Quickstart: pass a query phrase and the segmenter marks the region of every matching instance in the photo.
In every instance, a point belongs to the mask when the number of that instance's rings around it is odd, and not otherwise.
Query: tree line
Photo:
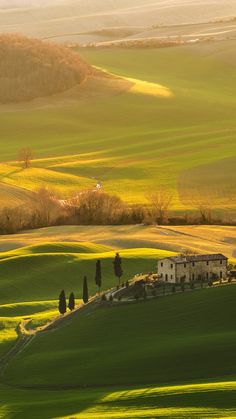
[[[120,197],[106,193],[102,190],[89,189],[76,192],[70,197],[66,199],[61,199],[54,190],[43,186],[31,193],[28,204],[15,207],[5,207],[0,210],[0,234],[14,233],[26,229],[30,229],[60,225],[126,225],[130,224],[163,225],[221,224],[226,224],[235,225],[234,219],[223,219],[215,216],[210,198],[202,197],[198,190],[193,192],[190,198],[193,206],[197,212],[194,214],[187,213],[180,216],[173,216],[173,205],[174,197],[173,192],[163,186],[146,194],[146,204],[127,205]],[[29,169],[32,164],[33,152],[30,147],[26,147],[19,150],[18,157],[19,162],[23,170]],[[234,195],[228,197],[229,205],[229,209],[235,204]],[[223,201],[221,205],[226,205]]]
[[[70,311],[74,311],[76,305],[74,292],[71,292],[69,296],[68,302],[67,304],[67,300],[65,290],[61,290],[59,297],[59,301],[58,308],[60,314],[63,315],[67,312],[67,307]],[[113,268],[115,276],[118,280],[118,289],[120,286],[121,280],[122,274],[123,276],[122,259],[119,253],[116,253],[115,257],[113,261]],[[102,267],[101,260],[97,260],[95,267],[95,275],[94,277],[96,286],[98,287],[98,293],[100,296],[102,284]],[[89,301],[89,294],[88,281],[87,276],[84,276],[83,282],[82,299],[84,304],[87,304]]]
[[[101,190],[85,190],[74,194],[74,196],[66,200],[61,200],[53,190],[43,186],[31,193],[30,198],[27,204],[16,207],[5,207],[0,210],[0,234],[11,234],[28,229],[35,229],[44,227],[64,225],[127,225],[131,224],[160,225],[181,225],[204,224],[224,224],[235,225],[234,219],[224,220],[214,216],[213,212],[210,206],[199,201],[196,205],[197,212],[195,215],[187,214],[180,216],[175,216],[171,213],[172,207],[172,194],[164,189],[160,189],[148,195],[146,205],[129,205],[116,195],[111,195]]]

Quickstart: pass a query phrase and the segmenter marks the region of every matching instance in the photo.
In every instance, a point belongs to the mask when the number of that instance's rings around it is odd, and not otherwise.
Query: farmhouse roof
[[[223,260],[227,260],[228,258],[222,254],[208,254],[204,255],[200,255],[182,256],[172,257],[168,258],[171,260],[175,263],[186,263],[191,262],[210,261]]]

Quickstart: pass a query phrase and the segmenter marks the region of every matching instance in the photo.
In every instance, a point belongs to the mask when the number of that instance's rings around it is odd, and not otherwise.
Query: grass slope
[[[0,388],[0,412],[3,418],[31,419],[33,414],[34,419],[50,419],[54,418],[63,419],[75,418],[80,419],[104,419],[145,418],[149,419],[158,418],[184,419],[189,418],[193,419],[214,418],[235,418],[236,413],[235,406],[235,396],[236,386],[235,382],[217,382],[215,383],[207,383],[160,387],[120,387],[109,388],[63,391],[10,390],[4,387]]]
[[[58,315],[58,295],[64,288],[68,297],[72,290],[78,299],[82,297],[83,276],[87,274],[89,283],[89,291],[91,296],[98,292],[94,281],[96,260],[101,258],[102,262],[103,283],[102,288],[105,290],[116,285],[112,262],[114,258],[115,252],[112,248],[104,245],[88,242],[48,242],[44,242],[5,252],[0,253],[0,355],[7,351],[17,337],[16,327],[22,319],[28,318],[32,319],[30,326],[35,327],[46,323]],[[123,280],[131,279],[137,272],[144,272],[155,271],[157,258],[169,255],[173,253],[164,250],[146,249],[124,249],[122,252],[124,272]]]
[[[50,386],[56,385],[58,390],[21,390],[0,386],[0,414],[3,418],[32,419],[71,418],[88,419],[93,417],[108,419],[168,417],[173,418],[235,417],[235,373],[234,369],[236,337],[234,328],[236,285],[173,296],[153,301],[110,309],[102,308],[89,314],[77,313],[75,318],[61,329],[38,336],[29,347],[10,363],[4,379],[15,385]],[[89,273],[89,284],[91,293],[96,291],[93,280],[95,260],[102,258],[104,289],[115,283],[111,264],[115,249],[125,244],[152,246],[162,238],[164,247],[172,242],[193,243],[204,246],[221,246],[228,241],[228,246],[233,246],[235,233],[231,227],[194,227],[190,236],[187,228],[168,229],[132,226],[121,227],[55,227],[2,238],[6,248],[13,249],[1,254],[0,269],[0,357],[8,350],[16,338],[16,326],[23,319],[32,319],[30,327],[40,326],[57,315],[57,300],[52,300],[61,288],[66,286],[67,293],[74,289],[77,296],[81,295],[83,273]],[[170,254],[164,250],[133,248],[121,250],[126,278],[138,272],[155,269],[156,258]],[[64,390],[68,386],[85,385],[99,385],[99,389],[78,389]]]
[[[186,249],[200,253],[223,253],[231,259],[236,256],[235,249],[236,239],[235,241],[236,228],[231,226],[176,226],[168,227],[132,225],[133,226],[62,226],[45,228],[23,232],[13,235],[0,236],[0,259],[12,256],[27,254],[47,252],[82,253],[104,252],[111,250],[123,249],[146,248],[159,249],[176,252],[181,252]]]
[[[83,50],[83,55],[91,64],[105,68],[113,73],[135,81],[128,91],[110,96],[93,95],[82,101],[72,101],[56,107],[21,107],[13,109],[5,108],[0,115],[2,119],[1,127],[4,140],[1,144],[2,158],[5,162],[16,159],[19,148],[31,144],[36,159],[31,170],[27,173],[23,171],[15,175],[6,166],[1,175],[4,182],[33,190],[39,183],[46,183],[66,195],[74,190],[80,190],[96,183],[96,178],[101,182],[105,191],[117,194],[130,203],[146,202],[147,194],[160,185],[164,185],[174,193],[174,207],[179,210],[185,210],[194,207],[194,197],[199,194],[201,198],[208,199],[214,207],[234,208],[236,204],[233,192],[235,181],[234,161],[236,153],[235,144],[236,123],[234,118],[236,103],[233,93],[236,80],[234,53],[235,41],[227,41],[184,47],[149,50],[115,50]],[[19,169],[17,163],[13,162],[14,171]],[[166,91],[170,93],[169,97],[159,93]],[[156,95],[150,95],[150,89],[156,91]],[[214,181],[217,171],[217,187]]]
[[[97,290],[94,279],[95,271],[95,264],[97,259],[101,259],[103,272],[103,283],[102,288],[105,290],[116,285],[113,269],[114,250],[110,251],[104,251],[104,246],[100,246],[100,253],[98,246],[88,245],[83,248],[84,253],[81,253],[81,245],[73,246],[59,245],[55,249],[55,244],[47,244],[44,248],[47,252],[42,253],[43,248],[37,247],[33,247],[3,254],[0,263],[0,304],[5,304],[14,302],[35,301],[56,299],[62,288],[69,294],[72,290],[79,299],[82,295],[82,287],[84,274],[88,276],[89,286],[89,291],[91,296],[95,294]],[[123,249],[121,254],[123,258],[123,265],[124,273],[123,280],[131,279],[136,273],[155,271],[157,258],[174,254],[171,252],[153,249]],[[88,254],[88,249],[93,251]]]
[[[67,326],[50,333],[38,335],[30,345],[12,361],[6,371],[5,378],[9,383],[26,386],[65,387],[75,386],[139,385],[149,383],[160,384],[191,381],[193,382],[223,379],[225,381],[234,379],[236,374],[235,363],[236,334],[234,325],[236,285],[220,288],[208,289],[136,304],[107,308],[101,308],[90,312],[89,317],[85,312],[78,313]]]
[[[32,319],[30,323],[29,322],[29,327],[34,328],[46,324],[50,320],[58,315],[58,300],[52,301],[28,302],[19,303],[15,303],[0,305],[0,357],[6,353],[8,349],[12,346],[17,337],[16,329],[19,323],[24,319]]]

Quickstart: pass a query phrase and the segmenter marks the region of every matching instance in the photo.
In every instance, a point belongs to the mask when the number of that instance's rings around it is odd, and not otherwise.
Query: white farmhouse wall
[[[177,262],[171,258],[166,258],[158,261],[158,275],[163,281],[173,283],[179,283],[183,280],[186,282],[205,280],[205,281],[216,278],[221,279],[225,279],[227,276],[227,259],[222,259],[189,261],[184,259]]]
[[[171,259],[166,258],[159,261],[158,262],[158,274],[161,278],[163,281],[168,282],[175,283],[176,281],[176,266],[173,261],[169,260]]]

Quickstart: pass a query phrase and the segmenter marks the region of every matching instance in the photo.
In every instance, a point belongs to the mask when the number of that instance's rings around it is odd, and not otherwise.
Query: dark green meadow
[[[11,362],[4,374],[4,383],[13,387],[4,387],[0,390],[3,418],[37,418],[43,419],[60,418],[131,418],[212,418],[235,417],[236,412],[235,399],[235,356],[236,336],[234,327],[236,287],[232,285],[219,288],[197,291],[141,303],[114,307],[99,308],[86,314],[79,313],[60,329],[37,336],[31,344]]]

